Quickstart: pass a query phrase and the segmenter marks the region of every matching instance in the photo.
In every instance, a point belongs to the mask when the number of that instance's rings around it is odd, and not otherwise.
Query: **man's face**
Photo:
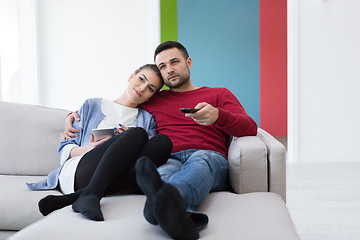
[[[191,58],[185,59],[180,50],[176,48],[171,48],[173,49],[168,49],[161,52],[157,55],[155,59],[155,63],[159,69],[166,85],[171,89],[176,89],[180,87],[185,83],[190,80]]]

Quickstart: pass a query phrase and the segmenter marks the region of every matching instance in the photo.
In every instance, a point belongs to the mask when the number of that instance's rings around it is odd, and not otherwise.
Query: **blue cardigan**
[[[79,146],[87,145],[90,139],[92,129],[96,128],[101,121],[105,116],[101,110],[101,98],[93,98],[86,100],[80,109],[78,113],[81,119],[80,121],[75,121],[72,126],[80,130],[78,137],[66,140],[60,143],[59,152],[60,156],[64,146],[68,144],[75,144]],[[148,112],[140,108],[139,109],[138,114],[136,120],[130,125],[144,128],[148,132],[149,139],[157,134],[156,122],[153,116]],[[60,167],[54,170],[48,174],[47,178],[39,182],[35,183],[26,183],[30,190],[44,190],[55,189],[58,184],[58,180],[60,172],[65,163],[65,161]]]

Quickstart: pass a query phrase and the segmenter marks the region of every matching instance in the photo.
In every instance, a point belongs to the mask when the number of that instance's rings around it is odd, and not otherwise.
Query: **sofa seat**
[[[36,182],[44,179],[44,176],[28,176],[6,175],[0,175],[0,200],[1,204],[0,213],[1,218],[0,225],[0,229],[4,230],[13,231],[19,230],[42,218],[43,217],[38,209],[38,201],[42,198],[50,194],[57,195],[62,194],[57,191],[29,191],[25,183],[28,182]]]
[[[212,239],[216,240],[223,239],[290,240],[299,240],[299,239],[288,211],[282,199],[278,194],[267,192],[262,192],[243,194],[238,194],[227,192],[218,192],[216,193],[211,193],[198,210],[205,212],[209,217],[209,224],[204,230],[200,232],[200,239]],[[54,212],[46,217],[23,229],[10,237],[9,240],[68,239],[76,240],[91,239],[135,239],[133,240],[146,239],[148,240],[171,239],[159,226],[154,226],[146,222],[142,215],[142,211],[145,201],[145,196],[141,195],[125,195],[123,196],[102,198],[101,205],[105,220],[104,222],[97,222],[86,219],[80,214],[73,212],[70,206]]]

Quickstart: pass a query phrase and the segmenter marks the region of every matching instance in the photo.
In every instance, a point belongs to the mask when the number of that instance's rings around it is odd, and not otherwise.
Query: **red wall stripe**
[[[267,131],[274,136],[287,136],[287,0],[260,0],[260,127]]]

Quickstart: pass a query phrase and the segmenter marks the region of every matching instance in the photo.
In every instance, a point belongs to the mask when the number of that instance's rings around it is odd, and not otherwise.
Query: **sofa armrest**
[[[269,182],[269,191],[279,194],[283,199],[286,203],[286,150],[283,144],[282,144],[272,136],[264,130],[259,128],[257,136],[259,137],[266,146],[267,150]]]
[[[256,192],[268,192],[268,183],[267,150],[265,145],[258,136],[247,136],[245,137],[233,137],[229,147],[228,159],[229,163],[229,173],[230,183],[234,191],[239,194],[243,193]]]
[[[273,192],[279,194],[286,203],[286,151],[284,146],[267,132],[259,128],[257,136],[235,137],[232,140],[229,147],[228,159],[229,163],[229,172],[230,184],[236,193],[263,192]]]

